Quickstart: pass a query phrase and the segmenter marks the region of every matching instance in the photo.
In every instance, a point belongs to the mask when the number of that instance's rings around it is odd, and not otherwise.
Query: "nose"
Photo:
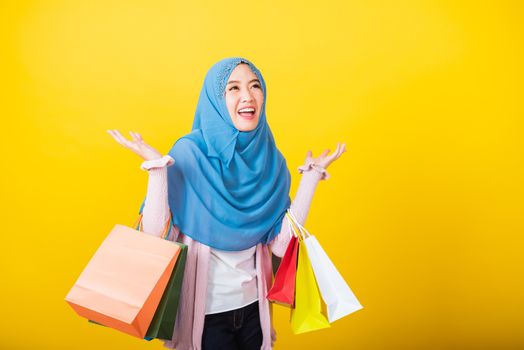
[[[253,101],[253,97],[250,91],[248,90],[244,92],[241,97],[241,102],[249,102]]]

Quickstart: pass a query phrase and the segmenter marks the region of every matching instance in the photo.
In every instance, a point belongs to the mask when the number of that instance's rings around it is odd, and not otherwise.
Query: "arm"
[[[168,155],[161,158],[143,162],[141,168],[148,171],[149,176],[148,181],[146,198],[144,204],[142,222],[144,232],[151,235],[160,236],[168,223],[170,212],[168,201],[167,178],[167,167],[174,163],[174,159]]]
[[[294,199],[291,204],[290,208],[300,224],[304,225],[308,214],[315,190],[320,180],[330,177],[324,169],[314,168],[308,164],[305,165],[299,168],[299,169],[303,174]],[[291,238],[291,233],[289,229],[288,219],[286,215],[283,220],[281,230],[279,234],[270,244],[270,248],[273,254],[279,257],[283,256]]]
[[[148,170],[149,174],[149,178],[146,198],[142,212],[142,227],[145,233],[156,236],[161,236],[168,222],[170,216],[170,212],[167,197],[168,192],[167,185],[167,171],[166,167],[174,163],[173,157],[167,156],[162,157],[160,153],[154,148],[145,142],[140,134],[135,132],[130,132],[132,140],[128,140],[117,130],[106,130],[119,144],[135,153],[145,160],[140,167],[144,170]],[[171,234],[170,239],[176,240],[179,231],[176,226],[171,229]]]
[[[345,151],[345,143],[338,143],[335,151],[329,155],[329,149],[325,150],[320,156],[314,158],[311,151],[307,152],[305,164],[299,167],[299,172],[303,174],[295,198],[292,202],[290,208],[293,213],[300,224],[304,225],[317,184],[321,180],[326,180],[330,177],[326,170],[329,165],[339,158]],[[283,256],[289,243],[291,236],[287,216],[285,216],[282,223],[281,231],[277,237],[270,243],[270,247],[273,254],[279,257]]]

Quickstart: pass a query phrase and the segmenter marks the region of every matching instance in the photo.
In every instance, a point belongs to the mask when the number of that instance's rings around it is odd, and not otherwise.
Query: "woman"
[[[197,106],[192,132],[179,139],[165,157],[146,143],[138,133],[130,132],[132,140],[125,139],[117,130],[108,130],[115,140],[144,159],[141,168],[149,172],[147,195],[142,207],[144,232],[159,236],[172,215],[173,226],[169,238],[188,245],[188,252],[179,308],[172,340],[164,340],[166,347],[181,349],[271,349],[275,338],[271,320],[271,305],[265,297],[272,281],[271,253],[281,258],[291,237],[284,213],[290,207],[301,224],[304,224],[317,183],[329,177],[325,169],[345,151],[345,144],[338,144],[334,153],[326,151],[314,159],[310,150],[307,154],[305,164],[299,168],[302,178],[295,198],[292,203],[289,197],[290,175],[284,158],[276,146],[265,115],[266,90],[265,82],[259,70],[247,59],[236,57],[222,60],[213,65],[206,75]]]

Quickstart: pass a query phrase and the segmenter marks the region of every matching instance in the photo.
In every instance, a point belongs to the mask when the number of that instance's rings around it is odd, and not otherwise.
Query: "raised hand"
[[[151,146],[146,143],[142,138],[140,134],[135,132],[129,132],[131,136],[132,140],[126,139],[118,130],[114,129],[115,130],[106,130],[118,143],[134,152],[145,160],[157,159],[162,157],[161,153]]]
[[[329,154],[330,150],[326,149],[321,155],[317,157],[313,157],[311,151],[308,151],[306,157],[306,162],[312,160],[316,164],[326,169],[329,165],[340,157],[346,151],[345,147],[345,143],[338,142],[336,149],[332,154]]]

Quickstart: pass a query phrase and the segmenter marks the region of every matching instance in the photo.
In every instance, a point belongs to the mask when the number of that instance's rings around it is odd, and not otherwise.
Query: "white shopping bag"
[[[307,251],[321,295],[328,309],[328,319],[330,323],[350,314],[363,308],[348,285],[340,274],[319,243],[317,239],[306,230],[298,221],[292,213],[288,211],[293,221],[302,233],[304,237],[303,243],[305,244]]]

